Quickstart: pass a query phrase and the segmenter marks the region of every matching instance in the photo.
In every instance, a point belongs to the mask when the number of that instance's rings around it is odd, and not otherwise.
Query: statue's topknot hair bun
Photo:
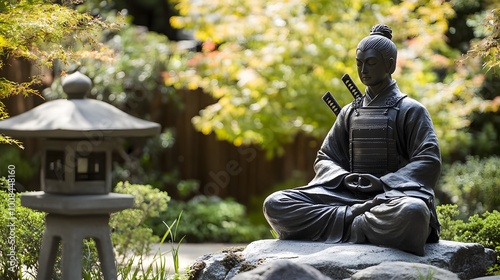
[[[370,35],[380,35],[385,37],[389,39],[389,40],[392,39],[392,30],[389,26],[382,24],[377,24],[372,27],[370,31]]]
[[[396,62],[397,56],[397,48],[392,40],[392,30],[389,26],[382,24],[377,24],[372,27],[370,31],[370,35],[366,36],[359,42],[356,51],[366,51],[370,49],[375,49],[381,53],[385,61],[392,59]],[[395,71],[396,63],[392,63],[388,73],[392,74]]]

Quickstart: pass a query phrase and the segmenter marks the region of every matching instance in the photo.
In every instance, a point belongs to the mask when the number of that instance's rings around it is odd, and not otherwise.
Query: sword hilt
[[[328,106],[335,114],[337,116],[340,112],[342,108],[338,103],[331,93],[328,90],[323,96],[322,98]]]
[[[363,95],[359,89],[349,75],[350,74],[344,74],[341,79],[348,89],[352,95],[355,99],[362,98],[363,96]]]

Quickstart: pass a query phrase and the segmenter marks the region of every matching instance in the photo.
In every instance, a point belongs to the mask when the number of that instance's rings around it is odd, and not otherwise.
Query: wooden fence
[[[169,107],[164,117],[163,125],[175,128],[176,134],[176,142],[173,148],[165,155],[163,168],[171,168],[175,165],[179,168],[181,179],[197,179],[200,183],[200,192],[204,194],[214,194],[224,197],[234,197],[238,202],[248,205],[252,196],[261,196],[270,192],[272,187],[289,179],[297,172],[301,172],[307,181],[311,179],[314,174],[313,169],[313,164],[322,139],[316,139],[303,135],[298,135],[293,142],[285,146],[283,155],[270,159],[266,157],[265,152],[256,146],[246,146],[236,147],[227,142],[218,140],[213,134],[205,135],[195,130],[191,122],[191,118],[198,114],[199,110],[214,102],[211,97],[199,91],[179,91],[184,105],[184,110],[179,110]]]

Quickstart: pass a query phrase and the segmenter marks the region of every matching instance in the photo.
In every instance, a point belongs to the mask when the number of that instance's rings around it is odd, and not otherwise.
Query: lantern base
[[[103,195],[79,195],[75,196],[52,194],[41,191],[21,194],[21,205],[33,209],[43,211],[48,213],[45,219],[45,227],[39,259],[39,269],[36,280],[51,280],[59,243],[62,243],[62,279],[82,279],[82,269],[81,264],[83,239],[91,238],[96,241],[102,272],[105,280],[117,279],[117,274],[112,243],[110,234],[109,219],[111,213],[133,207],[134,197],[130,195],[111,193]]]
[[[77,216],[77,217],[55,214],[48,214],[45,219],[45,227],[39,259],[39,268],[36,280],[51,280],[56,259],[56,255],[59,248],[59,243],[62,243],[62,275],[63,279],[82,279],[82,267],[81,265],[83,253],[82,248],[83,240],[87,238],[92,238],[95,242],[97,249],[102,273],[105,280],[117,279],[117,272],[112,243],[110,235],[109,218],[109,214]]]

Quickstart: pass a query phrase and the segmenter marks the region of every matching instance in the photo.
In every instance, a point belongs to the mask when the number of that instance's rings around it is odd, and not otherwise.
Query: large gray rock
[[[493,250],[485,249],[482,245],[474,243],[462,243],[442,240],[438,243],[426,245],[425,256],[418,256],[395,249],[367,244],[328,244],[320,242],[290,241],[272,239],[255,241],[250,244],[242,251],[225,252],[213,255],[207,255],[200,258],[197,263],[199,268],[196,272],[198,276],[193,279],[204,280],[216,280],[231,279],[237,274],[277,260],[289,260],[293,262],[312,266],[323,274],[333,279],[344,279],[349,278],[358,271],[387,262],[402,262],[428,264],[454,273],[461,279],[469,279],[484,276],[487,267],[495,263],[495,254]]]
[[[422,279],[443,280],[460,280],[455,273],[430,265],[418,263],[394,262],[387,262],[364,269],[351,276],[350,280],[418,280]],[[296,263],[289,260],[276,260],[260,266],[250,271],[240,273],[230,280],[274,280],[278,279],[295,280],[331,280],[331,279],[309,265]]]
[[[274,280],[278,279],[295,280],[331,280],[331,278],[327,277],[317,270],[311,266],[303,264],[296,263],[288,260],[277,260],[272,262],[258,267],[250,271],[244,272],[236,275],[232,280]]]
[[[396,262],[387,262],[364,269],[351,276],[350,280],[414,280],[421,279],[444,280],[459,280],[458,276],[454,273],[431,265],[418,263]]]

